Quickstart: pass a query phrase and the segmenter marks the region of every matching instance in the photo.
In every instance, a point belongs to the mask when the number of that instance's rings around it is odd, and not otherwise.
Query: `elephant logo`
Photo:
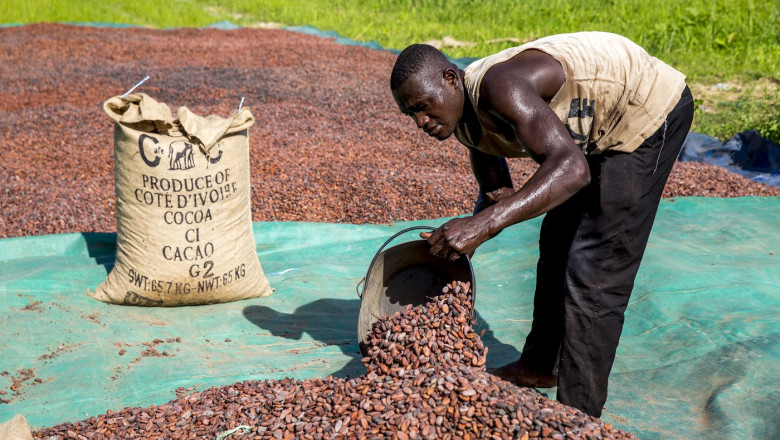
[[[194,160],[193,145],[184,141],[174,141],[169,146],[169,170],[186,170],[195,167]]]
[[[194,148],[192,144],[183,140],[178,140],[170,143],[168,147],[168,160],[169,170],[187,170],[195,167],[194,156]],[[140,155],[142,159],[148,166],[153,168],[159,166],[162,158],[165,154],[164,144],[160,145],[158,139],[144,134],[139,137],[138,146]],[[220,150],[217,157],[209,159],[210,163],[216,163],[221,159],[222,151]],[[148,150],[152,150],[151,155]]]

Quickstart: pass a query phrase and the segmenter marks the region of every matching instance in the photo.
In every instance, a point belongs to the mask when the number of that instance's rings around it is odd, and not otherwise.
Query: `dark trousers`
[[[624,315],[666,181],[675,162],[692,122],[694,105],[690,90],[686,87],[678,103],[661,128],[632,153],[607,153],[588,157],[592,182],[563,204],[548,212],[542,222],[539,245],[541,254],[538,263],[532,328],[527,338],[521,357],[523,364],[541,374],[558,374],[557,400],[599,418],[607,396],[607,386],[624,321]]]

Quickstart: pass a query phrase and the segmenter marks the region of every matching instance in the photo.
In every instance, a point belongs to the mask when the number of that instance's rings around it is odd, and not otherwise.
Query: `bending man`
[[[550,36],[479,59],[462,71],[433,46],[415,44],[406,48],[398,57],[391,76],[391,90],[399,109],[429,135],[443,141],[453,135],[469,150],[472,169],[480,190],[473,215],[450,220],[428,236],[432,254],[451,259],[474,252],[477,247],[509,226],[544,214],[539,241],[540,249],[532,326],[519,359],[494,371],[498,376],[522,386],[549,387],[557,385],[557,400],[599,418],[607,396],[607,385],[624,320],[624,314],[666,181],[693,120],[693,100],[683,74],[657,59],[626,38],[604,32],[583,32]],[[515,191],[505,158],[530,157],[539,164],[537,171]]]

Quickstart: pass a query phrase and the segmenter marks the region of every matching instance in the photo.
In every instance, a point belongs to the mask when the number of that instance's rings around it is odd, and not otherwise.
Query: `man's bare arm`
[[[470,217],[453,219],[432,233],[428,240],[431,245],[431,252],[445,258],[455,259],[461,254],[471,254],[480,244],[496,235],[508,226],[536,217],[558,206],[590,182],[590,174],[588,164],[583,154],[574,143],[564,126],[546,102],[554,95],[563,83],[563,72],[558,62],[548,55],[535,51],[520,53],[516,58],[491,68],[482,80],[479,108],[482,117],[488,116],[498,126],[503,127],[514,133],[517,141],[540,165],[536,172],[518,191]]]
[[[586,158],[573,141],[562,123],[542,97],[539,89],[545,87],[544,79],[526,75],[527,80],[517,80],[517,73],[506,68],[492,76],[494,82],[485,88],[484,102],[491,117],[512,128],[518,140],[540,165],[538,169],[518,191],[482,212],[482,220],[488,224],[488,234],[492,236],[510,225],[536,217],[554,208],[569,198],[586,185],[591,180]]]

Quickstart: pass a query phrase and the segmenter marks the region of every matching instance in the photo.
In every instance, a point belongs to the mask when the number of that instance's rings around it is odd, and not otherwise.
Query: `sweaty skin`
[[[463,84],[464,72],[451,63],[431,63],[426,70],[408,79],[392,93],[401,112],[412,117],[416,125],[431,136],[441,140],[449,138],[458,126],[464,124],[468,127],[475,145],[470,145],[466,139],[459,139],[470,151],[472,170],[482,192],[489,198],[473,215],[450,220],[426,237],[434,255],[455,260],[464,254],[471,255],[483,243],[511,225],[539,216],[559,205],[589,183],[590,173],[585,156],[575,144],[562,123],[548,105],[565,81],[564,69],[554,58],[540,51],[528,50],[492,67],[486,72],[481,84],[478,110],[474,110]],[[515,141],[516,148],[511,155],[525,149],[540,166],[522,187],[514,192],[508,171],[499,157],[482,152],[476,148],[483,126]]]

